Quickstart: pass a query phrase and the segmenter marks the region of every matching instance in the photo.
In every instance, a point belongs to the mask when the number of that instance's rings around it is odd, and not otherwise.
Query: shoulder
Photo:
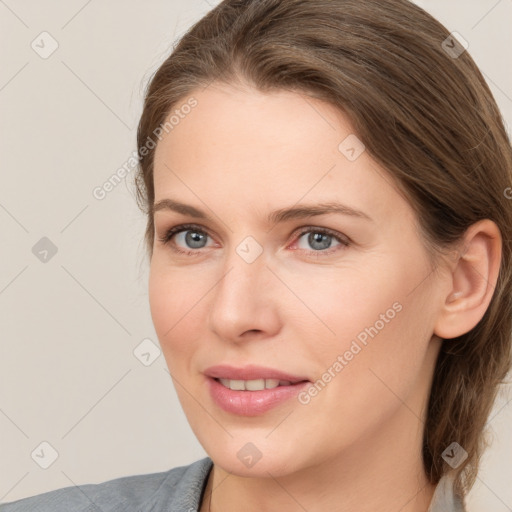
[[[127,476],[100,483],[66,487],[12,502],[0,504],[0,512],[140,512],[145,511],[158,512],[162,511],[171,512],[186,511],[197,506],[207,477],[212,465],[211,459],[207,457],[189,465],[177,467],[164,472]]]
[[[447,473],[442,477],[437,485],[429,508],[427,512],[466,512],[465,498],[455,493],[454,488],[454,473]]]

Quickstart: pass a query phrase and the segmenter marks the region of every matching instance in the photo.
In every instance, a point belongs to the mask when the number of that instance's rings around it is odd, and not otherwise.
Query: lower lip
[[[232,390],[226,387],[213,378],[208,377],[209,390],[212,398],[219,407],[228,412],[242,416],[254,416],[265,413],[267,411],[298,395],[299,392],[311,382],[305,381],[291,385],[281,386],[271,389],[265,389],[257,391],[248,391]]]

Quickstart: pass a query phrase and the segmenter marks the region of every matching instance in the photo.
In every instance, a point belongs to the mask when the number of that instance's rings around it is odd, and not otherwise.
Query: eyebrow
[[[308,205],[300,205],[279,209],[272,212],[268,215],[267,220],[269,224],[284,222],[290,220],[310,217],[333,213],[341,214],[367,220],[373,222],[372,218],[364,212],[340,203],[336,201],[330,201],[321,203]],[[212,217],[196,207],[182,203],[178,201],[167,198],[161,200],[154,204],[151,210],[152,214],[161,211],[171,211],[197,218],[213,221]]]

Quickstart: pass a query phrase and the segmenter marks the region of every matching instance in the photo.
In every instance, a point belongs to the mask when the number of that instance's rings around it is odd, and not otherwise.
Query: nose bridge
[[[248,330],[269,328],[268,322],[269,318],[268,313],[271,306],[269,299],[269,289],[271,273],[268,269],[261,245],[254,240],[244,239],[241,243],[231,249],[226,257],[222,266],[222,273],[216,285],[211,305],[210,314],[211,328],[216,331],[219,336],[228,338],[237,336]]]
[[[222,272],[222,277],[216,288],[215,299],[216,303],[233,301],[235,305],[241,306],[257,299],[260,294],[259,285],[265,278],[265,274],[269,272],[266,267],[264,259],[261,254],[255,257],[253,252],[244,245],[239,244],[226,257]]]

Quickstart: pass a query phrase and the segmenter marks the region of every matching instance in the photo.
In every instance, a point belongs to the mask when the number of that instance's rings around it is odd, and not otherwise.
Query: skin
[[[150,267],[149,294],[153,322],[181,403],[193,431],[214,463],[200,511],[207,511],[212,487],[211,511],[271,511],[337,511],[426,512],[436,487],[428,482],[422,465],[421,448],[427,401],[441,341],[467,332],[481,319],[489,303],[501,256],[501,240],[495,224],[485,219],[468,230],[463,250],[455,250],[437,270],[431,266],[411,206],[393,185],[391,178],[365,151],[353,162],[337,149],[341,141],[354,132],[347,117],[332,106],[301,94],[282,91],[264,94],[246,86],[215,84],[191,94],[199,103],[157,146],[155,157],[155,202],[168,197],[196,207],[212,216],[212,221],[164,210],[155,213],[155,245]],[[203,372],[210,366],[223,363],[239,366],[254,364],[275,368],[316,381],[345,352],[359,333],[372,325],[396,302],[403,308],[306,406],[292,399],[259,416],[243,417],[223,411],[211,399]],[[372,221],[334,213],[270,224],[265,221],[269,211],[299,204],[313,204],[334,199],[366,213]],[[209,235],[201,247],[187,245],[183,231],[166,244],[159,241],[170,227],[192,222]],[[331,237],[331,247],[319,250],[307,237],[316,228],[327,228],[350,240],[348,247]],[[261,255],[249,265],[235,249],[249,235],[264,249]],[[249,469],[238,459],[237,452],[249,441],[263,454],[260,460]],[[188,256],[174,251],[172,246],[197,253]],[[308,226],[312,229],[302,237],[300,228]]]

